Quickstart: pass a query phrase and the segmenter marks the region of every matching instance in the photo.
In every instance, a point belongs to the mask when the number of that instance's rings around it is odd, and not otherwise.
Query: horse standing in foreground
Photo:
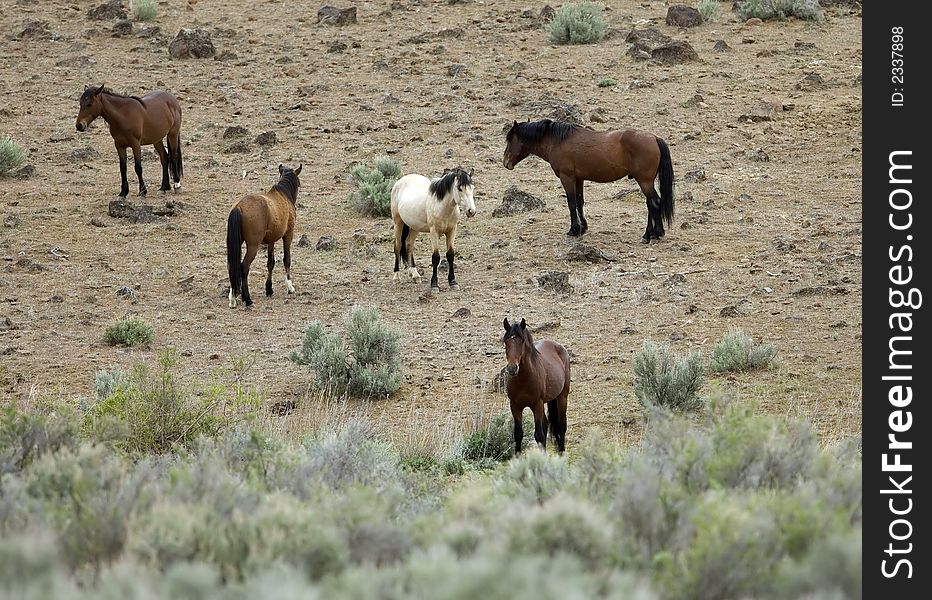
[[[279,164],[280,180],[265,194],[250,194],[239,200],[230,212],[227,227],[227,257],[230,286],[229,296],[229,308],[236,308],[236,296],[241,294],[246,307],[253,305],[248,286],[248,275],[250,267],[257,254],[260,244],[267,245],[268,257],[267,261],[268,275],[265,287],[267,297],[272,295],[272,273],[274,266],[274,246],[276,241],[282,239],[284,250],[284,264],[288,294],[294,293],[295,289],[291,279],[291,247],[296,219],[296,200],[300,184],[299,178],[303,165],[294,170]],[[242,245],[244,241],[247,248],[245,258],[241,259]]]
[[[76,120],[76,131],[83,132],[99,115],[107,122],[119,157],[121,178],[120,198],[125,198],[129,191],[127,176],[127,147],[132,149],[140,196],[145,196],[148,191],[142,176],[141,146],[152,144],[160,158],[162,169],[161,191],[169,191],[169,169],[176,189],[180,188],[183,171],[180,143],[180,132],[182,112],[180,105],[175,97],[165,91],[153,91],[141,97],[116,94],[102,85],[98,87],[86,87],[80,99],[80,108]],[[167,140],[168,150],[162,143],[163,137]]]
[[[603,183],[614,181],[626,176],[636,180],[646,198],[648,211],[647,227],[643,236],[643,243],[663,237],[665,233],[663,223],[671,225],[674,213],[674,174],[669,149],[664,140],[652,134],[629,129],[599,132],[569,123],[546,119],[540,121],[520,123],[515,121],[507,133],[503,164],[509,171],[530,154],[536,155],[549,163],[565,189],[571,224],[567,235],[576,236],[586,233],[588,226],[584,213],[583,185],[586,180]],[[654,181],[659,177],[660,193],[655,190]]]
[[[548,407],[549,421],[559,452],[565,451],[566,416],[568,395],[570,391],[570,358],[566,349],[560,344],[550,340],[543,340],[535,343],[524,318],[519,324],[511,325],[506,317],[503,322],[505,333],[502,339],[505,347],[507,363],[506,389],[514,422],[515,452],[520,454],[523,435],[522,415],[525,407],[530,407],[534,415],[535,427],[535,440],[545,449],[548,430],[548,417],[544,415],[544,403]]]
[[[432,267],[431,290],[439,293],[437,270],[440,262],[439,241],[441,235],[446,237],[446,256],[448,267],[448,281],[451,290],[458,290],[454,269],[455,237],[461,211],[471,218],[477,213],[473,196],[472,172],[457,168],[432,181],[420,174],[410,174],[398,179],[391,191],[391,209],[394,226],[394,247],[395,259],[393,279],[399,279],[399,260],[401,260],[413,280],[419,281],[421,276],[414,264],[413,247],[418,233],[429,232],[432,246]]]

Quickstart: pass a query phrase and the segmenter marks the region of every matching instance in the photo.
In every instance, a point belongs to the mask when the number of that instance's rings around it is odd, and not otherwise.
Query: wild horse
[[[577,236],[587,232],[588,224],[584,214],[583,183],[588,180],[601,183],[614,181],[626,176],[636,180],[646,198],[649,218],[642,242],[661,238],[665,233],[663,223],[672,224],[674,212],[674,174],[669,149],[664,140],[652,134],[629,129],[599,132],[570,123],[545,119],[540,121],[520,123],[515,121],[507,133],[503,164],[509,171],[530,154],[540,157],[549,163],[565,189],[571,224],[567,235]],[[660,193],[655,190],[654,181],[659,177]]]
[[[129,191],[127,176],[127,147],[132,149],[140,196],[145,196],[148,191],[142,176],[141,146],[152,144],[160,158],[162,169],[161,191],[169,191],[169,169],[176,189],[180,188],[183,171],[180,137],[182,110],[176,98],[165,91],[153,91],[141,97],[116,94],[102,85],[99,87],[86,87],[80,98],[80,106],[76,121],[76,130],[84,132],[97,117],[102,117],[108,124],[120,161],[121,184],[120,197],[125,198]],[[167,141],[168,149],[161,143],[164,137]]]

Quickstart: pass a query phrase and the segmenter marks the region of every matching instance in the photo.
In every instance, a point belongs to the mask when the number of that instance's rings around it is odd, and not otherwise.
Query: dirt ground
[[[270,401],[297,400],[296,422],[318,400],[307,392],[313,374],[286,359],[312,319],[338,328],[354,303],[372,303],[403,335],[405,383],[393,398],[362,407],[390,429],[455,427],[504,410],[507,400],[488,385],[504,364],[500,325],[504,316],[551,326],[537,335],[564,342],[574,355],[568,438],[570,447],[591,429],[624,442],[639,436],[641,411],[632,391],[632,355],[649,338],[681,351],[710,348],[731,324],[780,347],[777,367],[769,372],[710,379],[705,391],[758,400],[762,411],[808,417],[828,440],[861,432],[861,378],[861,16],[847,9],[829,9],[823,22],[740,23],[724,1],[717,21],[686,30],[665,25],[665,1],[608,1],[609,38],[595,45],[554,46],[534,19],[543,3],[511,0],[449,4],[447,0],[356,2],[358,23],[340,27],[316,24],[316,5],[249,0],[160,1],[156,21],[135,24],[132,36],[112,37],[113,20],[93,21],[85,13],[100,2],[4,0],[0,18],[0,131],[26,147],[33,176],[0,180],[0,380],[4,402],[50,394],[91,397],[97,369],[152,360],[158,349],[173,345],[183,354],[183,370],[206,379],[245,354],[256,361],[247,377]],[[647,210],[633,180],[586,185],[589,232],[582,241],[603,251],[610,263],[568,262],[568,218],[561,186],[545,162],[531,157],[510,172],[501,167],[506,123],[549,116],[560,110],[576,111],[587,126],[646,129],[669,141],[677,179],[676,221],[660,244],[641,245]],[[403,171],[435,175],[456,164],[475,169],[477,216],[463,223],[458,236],[458,291],[425,296],[427,285],[392,283],[391,220],[361,216],[348,208],[349,167],[386,153],[399,160]],[[136,95],[158,87],[175,93],[183,106],[184,189],[161,198],[157,156],[145,149],[144,166],[152,203],[175,201],[178,215],[138,224],[107,216],[119,188],[118,162],[103,120],[81,134],[73,126],[84,84],[103,84]],[[225,223],[230,206],[241,195],[273,185],[278,163],[304,163],[297,229],[311,244],[293,249],[295,296],[286,295],[280,261],[273,298],[263,296],[264,259],[253,264],[254,308],[230,310],[226,302]],[[667,67],[627,56],[626,32],[650,26],[693,45],[700,61]],[[140,315],[157,330],[152,350],[112,348],[100,341],[106,325],[125,315]],[[167,45],[181,27],[201,27],[211,34],[218,58],[170,60]],[[500,219],[490,216],[511,184],[547,201],[545,210]],[[540,290],[535,277],[548,271],[569,272],[572,293]],[[248,129],[242,152],[230,152],[222,133],[232,125]],[[328,253],[314,249],[320,236],[333,236],[337,247]],[[276,132],[277,144],[262,146],[252,140],[264,131]],[[427,265],[429,241],[422,235],[415,254]],[[724,39],[731,51],[714,52],[715,41]],[[613,87],[598,87],[604,77],[618,80]],[[122,286],[134,290],[134,298],[117,294]],[[131,201],[137,182],[130,168]]]

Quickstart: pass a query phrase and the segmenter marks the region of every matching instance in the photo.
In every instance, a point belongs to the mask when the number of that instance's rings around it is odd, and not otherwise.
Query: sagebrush
[[[104,334],[104,341],[111,345],[115,345],[134,346],[139,345],[146,346],[150,345],[154,338],[154,330],[147,322],[139,318],[122,319],[108,326]]]
[[[383,397],[394,393],[400,386],[403,375],[401,365],[400,334],[382,324],[375,308],[357,306],[352,309],[347,320],[347,328],[352,356],[340,335],[327,333],[320,321],[313,321],[306,329],[300,350],[291,353],[290,358],[294,363],[310,366],[315,372],[315,381],[317,388],[339,394],[346,392],[354,396],[364,398]]]
[[[634,389],[637,398],[646,409],[662,408],[680,412],[694,410],[700,407],[703,401],[698,392],[704,381],[704,370],[701,354],[697,351],[693,351],[681,358],[676,357],[664,347],[649,341],[644,343],[640,351],[634,355],[634,372],[635,376]]]
[[[26,154],[24,149],[9,137],[0,138],[0,177],[15,168],[21,165],[25,160]]]
[[[752,338],[740,329],[732,327],[721,340],[714,345],[710,358],[710,370],[717,373],[726,372],[743,372],[753,370],[771,368],[778,347],[771,343],[765,343],[755,344]]]
[[[375,216],[391,216],[391,190],[394,184],[400,177],[401,172],[399,162],[385,156],[376,158],[374,169],[360,163],[354,166],[350,172],[351,180],[357,189],[350,194],[350,203],[357,210],[364,214]]]
[[[473,461],[480,461],[486,459],[494,461],[503,461],[513,456],[515,448],[514,433],[514,420],[512,415],[506,412],[491,418],[485,426],[481,426],[467,434],[462,441],[460,453],[464,460]],[[524,448],[536,443],[533,436],[534,432],[534,426],[533,419],[529,412],[524,412],[522,420],[522,424],[524,435],[522,443]]]
[[[743,19],[758,18],[763,20],[778,19],[782,20],[793,17],[805,20],[821,20],[822,14],[818,0],[745,0],[738,7],[738,14]]]
[[[720,0],[700,0],[697,6],[697,9],[703,17],[703,21],[708,22],[716,18],[720,12]]]
[[[158,8],[158,0],[132,0],[131,7],[135,20],[140,21],[148,21],[153,19],[156,17]]]
[[[588,44],[598,42],[605,37],[608,27],[607,22],[603,15],[603,10],[601,4],[590,2],[564,4],[556,12],[554,17],[546,26],[546,30],[549,34],[551,42],[557,44]]]

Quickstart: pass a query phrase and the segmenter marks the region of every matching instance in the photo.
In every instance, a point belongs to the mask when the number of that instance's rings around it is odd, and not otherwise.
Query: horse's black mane
[[[532,353],[537,353],[539,352],[535,346],[533,336],[529,328],[522,328],[520,322],[516,322],[511,324],[510,330],[503,335],[502,342],[512,337],[518,337],[524,340]]]
[[[82,95],[82,98],[101,93],[122,98],[134,99],[144,106],[145,106],[143,99],[137,96],[124,93],[118,93],[106,87],[101,88],[98,93],[98,88],[91,87],[86,89]]]
[[[293,204],[296,200],[299,184],[298,176],[295,173],[293,169],[285,169],[281,175],[280,180],[273,186],[273,190],[277,190],[288,198]]]
[[[458,189],[462,190],[473,184],[469,173],[461,168],[458,167],[447,172],[441,177],[432,181],[429,187],[430,193],[434,195],[438,201],[443,200],[451,190],[455,181]]]
[[[509,133],[513,132],[518,135],[521,139],[529,143],[540,143],[543,139],[552,137],[559,141],[563,141],[580,127],[575,124],[563,121],[554,121],[550,119],[545,119],[537,121],[518,123],[513,127]]]

